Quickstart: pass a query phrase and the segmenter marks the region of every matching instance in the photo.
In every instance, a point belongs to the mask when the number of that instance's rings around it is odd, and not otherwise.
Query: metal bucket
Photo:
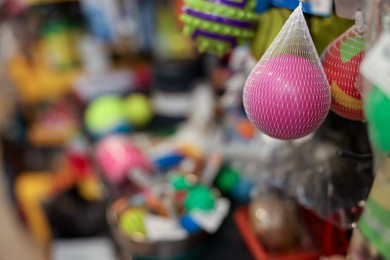
[[[132,206],[130,204],[117,210],[112,204],[107,211],[107,220],[111,230],[114,239],[121,251],[135,258],[150,259],[190,259],[199,256],[211,235],[203,231],[198,232],[191,235],[187,238],[183,240],[167,241],[148,241],[147,239],[136,237],[131,237],[123,232],[118,226],[119,216],[127,209]]]

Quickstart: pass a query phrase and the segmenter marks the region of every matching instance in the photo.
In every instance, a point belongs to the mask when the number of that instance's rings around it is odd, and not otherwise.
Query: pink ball
[[[127,176],[129,170],[137,168],[150,169],[151,167],[148,161],[144,156],[141,151],[130,142],[126,137],[122,136],[111,136],[104,139],[98,143],[96,150],[96,157],[97,161],[103,172],[107,178],[110,182],[117,183],[123,181]]]
[[[330,88],[324,74],[318,65],[303,57],[290,55],[282,55],[258,64],[251,73],[247,80],[245,85],[243,98],[245,110],[252,123],[262,132],[272,137],[284,140],[294,139],[303,137],[315,131],[322,123],[325,119],[329,111],[331,102],[331,97]]]

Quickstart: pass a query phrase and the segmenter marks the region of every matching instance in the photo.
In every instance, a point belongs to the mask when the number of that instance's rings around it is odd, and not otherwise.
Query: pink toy
[[[272,58],[258,66],[257,65],[246,81],[244,92],[244,107],[249,118],[256,127],[264,133],[272,137],[285,140],[303,137],[311,133],[317,129],[325,119],[328,113],[330,107],[331,101],[330,89],[323,72],[321,68],[313,62],[301,56],[289,55],[282,55]]]
[[[114,183],[118,183],[126,179],[128,172],[132,169],[139,168],[149,170],[151,169],[151,165],[139,149],[132,144],[126,137],[122,136],[111,136],[104,139],[98,143],[96,150],[96,157],[99,165],[103,171],[105,175],[109,181]]]

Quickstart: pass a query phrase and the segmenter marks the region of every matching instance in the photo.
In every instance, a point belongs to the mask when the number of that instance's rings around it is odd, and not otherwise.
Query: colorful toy
[[[210,211],[214,209],[215,205],[216,198],[211,189],[208,188],[204,186],[199,185],[190,189],[184,202],[184,208],[188,211],[198,210],[205,211]]]
[[[183,10],[182,20],[184,24],[184,34],[189,35],[196,41],[200,52],[210,52],[221,56],[225,54],[231,49],[254,36],[254,24],[257,17],[255,12],[256,0],[242,0],[238,1],[228,0],[213,1],[195,0],[186,0]]]
[[[123,103],[120,97],[114,96],[104,96],[96,99],[90,103],[86,110],[85,115],[85,124],[90,133],[94,136],[100,138],[105,136],[109,134],[125,132],[129,130],[129,126],[126,121],[126,117]]]
[[[122,213],[119,219],[119,226],[123,232],[133,237],[136,236],[144,236],[146,232],[145,229],[145,219],[146,213],[143,209],[139,208],[131,208]]]
[[[245,84],[243,99],[244,107],[249,119],[261,132],[272,137],[284,140],[301,138],[315,131],[325,119],[330,109],[331,99],[330,89],[314,45],[302,11],[301,3],[291,15],[271,45],[252,71]]]
[[[172,174],[168,179],[168,180],[172,186],[176,191],[184,190],[188,190],[193,184],[190,179],[186,178],[186,176],[181,174],[177,174]]]
[[[245,109],[249,118],[259,130],[268,135],[280,139],[294,139],[306,136],[316,130],[324,120],[328,113],[330,102],[330,90],[322,71],[320,67],[313,62],[303,57],[290,55],[283,55],[271,59],[261,67],[262,71],[256,74],[257,71],[248,78],[244,93],[244,103]]]
[[[183,161],[184,157],[183,155],[173,152],[175,153],[170,153],[160,157],[156,158],[155,159],[153,162],[156,168],[161,171],[166,171],[171,169],[177,166]]]
[[[332,99],[331,110],[337,114],[348,119],[361,121],[364,120],[363,103],[359,91],[362,82],[359,71],[360,65],[364,56],[365,42],[365,29],[364,24],[360,25],[356,24],[330,44],[323,54],[322,59],[322,64],[332,90]]]
[[[201,229],[197,222],[190,217],[192,216],[187,215],[183,215],[180,220],[181,225],[187,232],[191,234],[194,233],[199,232]]]
[[[130,141],[123,136],[111,136],[104,139],[98,143],[96,150],[96,158],[98,163],[109,181],[114,183],[118,183],[126,179],[127,175],[131,169],[135,169],[138,168],[148,170],[151,168],[150,164],[139,149],[133,145]]]
[[[390,107],[390,101],[389,97],[384,94],[378,87],[373,87],[371,91],[368,92],[365,98],[364,106],[365,110],[365,115],[367,119],[370,137],[370,139],[374,147],[378,148],[389,153],[390,151],[390,113],[389,115]]]
[[[153,116],[153,110],[149,99],[145,95],[136,93],[138,94],[132,94],[124,99],[124,107],[126,116],[132,126],[139,128],[144,127],[152,120]]]
[[[219,189],[220,189],[222,193],[227,194],[228,194],[232,191],[239,181],[240,177],[239,173],[232,169],[228,167],[222,167],[220,171],[216,180],[216,184]]]

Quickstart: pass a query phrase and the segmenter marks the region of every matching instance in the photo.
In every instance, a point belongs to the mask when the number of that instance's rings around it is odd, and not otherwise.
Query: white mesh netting
[[[285,140],[303,137],[315,131],[325,119],[330,109],[331,99],[330,88],[321,64],[304,17],[300,4],[291,15],[275,39],[261,59],[252,71],[245,84],[243,99],[246,113],[254,125],[262,132],[272,137]]]
[[[353,120],[364,120],[364,115],[362,98],[360,92],[362,85],[362,80],[359,72],[360,66],[364,56],[366,29],[361,12],[358,12],[356,16],[356,24],[330,44],[324,52],[322,56],[322,64],[332,90],[332,99],[331,110],[342,117]]]

